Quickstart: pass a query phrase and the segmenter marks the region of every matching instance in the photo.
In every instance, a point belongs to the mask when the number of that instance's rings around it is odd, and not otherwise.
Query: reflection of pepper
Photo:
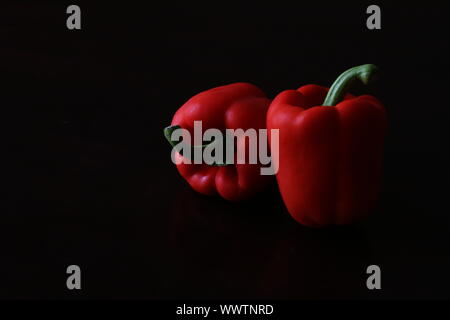
[[[347,70],[339,77],[330,89],[314,85],[307,85],[295,90],[288,90],[281,93],[273,100],[267,115],[267,130],[279,129],[279,167],[277,178],[280,191],[288,210],[295,220],[305,225],[318,227],[333,224],[346,224],[359,219],[373,208],[377,197],[381,167],[383,143],[387,122],[384,106],[373,96],[365,95],[357,97],[345,93],[356,79],[367,85],[377,68],[372,65],[364,65]]]
[[[224,134],[226,129],[265,129],[266,123],[266,112],[271,102],[259,88],[247,83],[235,83],[201,92],[190,99],[176,112],[172,120],[171,126],[165,129],[166,138],[176,126],[189,130],[192,136],[194,121],[202,121],[202,130],[211,128],[220,129]],[[222,166],[217,166],[205,164],[191,164],[181,163],[177,165],[178,171],[197,192],[208,195],[218,194],[229,201],[237,201],[246,199],[263,189],[267,186],[272,177],[260,175],[261,164],[238,164]],[[248,155],[248,143],[240,143],[235,148],[245,148],[245,154]],[[184,157],[177,152],[176,157]]]

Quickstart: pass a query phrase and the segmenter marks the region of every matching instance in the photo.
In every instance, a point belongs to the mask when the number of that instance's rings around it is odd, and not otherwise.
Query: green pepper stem
[[[164,129],[164,135],[168,142],[170,143],[172,147],[175,147],[178,143],[178,141],[176,141],[172,140],[172,134],[175,130],[180,129],[181,129],[181,127],[177,125],[172,125],[174,126],[169,126],[165,128]]]
[[[324,101],[323,106],[334,106],[343,100],[344,96],[355,83],[358,80],[367,85],[374,79],[378,72],[378,67],[372,64],[364,64],[366,65],[357,66],[347,70],[340,75],[335,81],[331,87]]]

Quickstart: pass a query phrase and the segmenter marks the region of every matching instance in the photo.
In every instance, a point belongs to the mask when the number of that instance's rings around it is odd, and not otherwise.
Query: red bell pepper
[[[384,107],[375,97],[368,95],[356,97],[346,93],[352,84],[358,80],[366,84],[372,79],[377,69],[374,65],[364,65],[347,70],[335,82],[330,89],[315,85],[307,85],[295,90],[288,90],[281,93],[273,100],[267,114],[267,130],[279,129],[279,169],[276,177],[283,200],[289,212],[296,221],[307,226],[320,227],[332,224],[348,224],[363,217],[374,207],[379,187],[384,136],[387,126],[387,117]],[[277,161],[276,156],[271,161]]]
[[[182,128],[187,130],[192,134],[195,121],[202,121],[202,130],[211,128],[220,129],[223,133],[227,129],[241,129],[246,130],[252,128],[257,130],[266,128],[266,115],[270,101],[260,89],[250,83],[234,83],[204,91],[191,98],[175,113],[170,126],[165,129],[166,137],[172,145],[177,144],[171,140],[171,132],[176,128]],[[236,160],[233,165],[215,165],[187,163],[182,162],[177,164],[177,168],[182,177],[190,184],[193,189],[202,194],[209,195],[218,194],[229,201],[238,201],[247,199],[265,188],[274,177],[260,175],[261,164],[238,164]],[[245,152],[248,156],[248,143],[236,144],[236,148],[246,148]],[[182,160],[183,155],[176,153],[177,160]]]

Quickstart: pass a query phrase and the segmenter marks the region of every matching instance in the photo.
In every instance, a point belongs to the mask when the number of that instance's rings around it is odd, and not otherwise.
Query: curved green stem
[[[340,75],[333,84],[330,89],[324,101],[323,106],[334,106],[343,100],[344,96],[355,83],[356,81],[360,81],[366,85],[370,83],[378,73],[378,67],[372,64],[364,64],[366,65],[357,66],[347,70]]]
[[[177,125],[172,125],[174,126],[169,126],[165,128],[164,129],[164,135],[167,140],[171,145],[173,147],[175,147],[178,143],[178,141],[176,141],[172,140],[172,134],[175,130],[180,129],[181,129],[181,127]]]

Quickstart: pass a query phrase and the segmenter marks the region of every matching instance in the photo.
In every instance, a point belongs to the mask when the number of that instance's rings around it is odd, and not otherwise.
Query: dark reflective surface
[[[445,136],[449,109],[443,105],[438,93],[445,92],[444,83],[438,79],[432,83],[412,79],[435,76],[431,67],[443,57],[446,46],[439,32],[442,11],[438,8],[428,13],[430,24],[423,24],[424,33],[414,33],[404,26],[424,18],[423,8],[411,8],[406,18],[401,7],[385,6],[382,31],[371,33],[364,28],[364,6],[301,6],[291,9],[261,5],[256,15],[253,8],[230,8],[213,12],[206,8],[182,7],[152,8],[86,5],[82,32],[68,33],[65,29],[64,5],[42,4],[29,5],[8,4],[0,11],[1,33],[5,40],[0,51],[2,76],[6,83],[2,98],[10,141],[6,148],[10,175],[1,225],[1,275],[0,298],[296,298],[449,298],[449,275],[448,160]],[[237,204],[196,194],[179,176],[169,157],[170,148],[162,133],[178,106],[195,93],[214,86],[237,81],[249,81],[258,85],[272,97],[279,91],[308,83],[329,84],[338,73],[350,65],[372,62],[382,67],[384,80],[370,90],[385,102],[391,122],[386,148],[383,184],[378,208],[370,218],[355,225],[315,230],[298,225],[286,211],[274,183],[271,190],[248,202]],[[65,286],[66,266],[77,263],[82,269],[83,291],[70,293]],[[366,289],[366,267],[372,264],[380,265],[382,272],[382,291],[373,292]],[[342,33],[348,39],[341,43]]]

